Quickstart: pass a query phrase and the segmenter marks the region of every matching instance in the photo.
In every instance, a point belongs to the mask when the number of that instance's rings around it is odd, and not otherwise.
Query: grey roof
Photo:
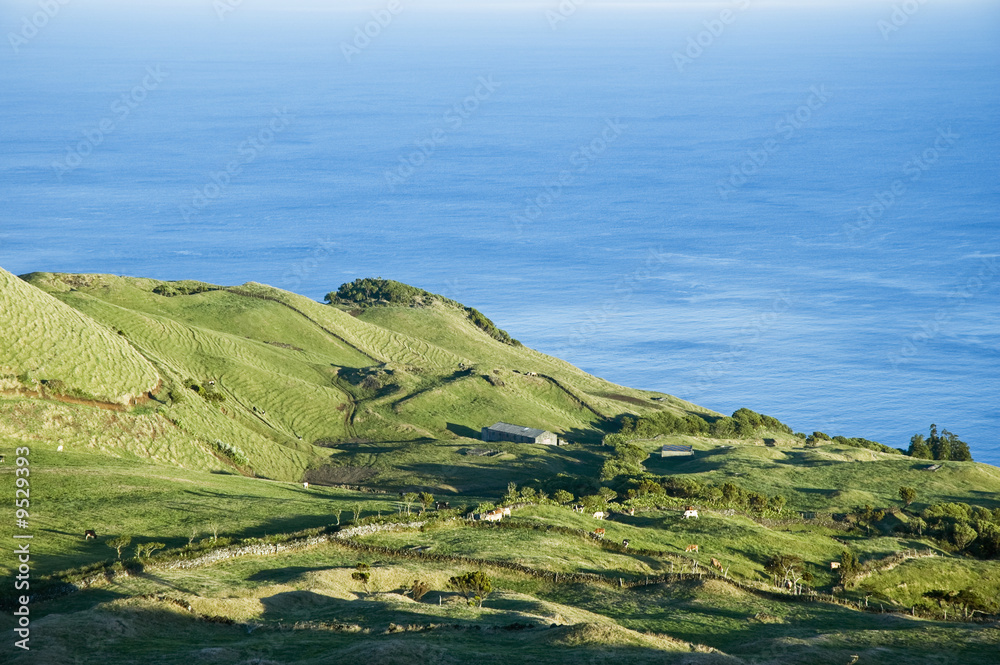
[[[675,452],[692,452],[694,447],[690,445],[670,444],[666,444],[662,446],[662,451]]]
[[[507,433],[530,437],[537,437],[548,432],[545,430],[520,426],[502,422],[498,422],[488,428],[488,429]]]

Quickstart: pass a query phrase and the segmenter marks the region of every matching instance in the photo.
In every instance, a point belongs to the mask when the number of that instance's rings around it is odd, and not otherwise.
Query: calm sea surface
[[[0,266],[17,273],[39,270],[112,273],[222,283],[265,282],[317,298],[358,275],[392,277],[476,306],[522,341],[615,382],[672,393],[728,414],[743,405],[777,417],[799,430],[868,437],[898,447],[933,422],[968,441],[977,460],[1000,462],[1000,9],[972,4],[927,3],[891,33],[891,5],[880,3],[836,11],[709,5],[698,11],[611,11],[585,5],[553,29],[543,10],[429,14],[408,6],[367,40],[354,38],[373,17],[367,12],[266,12],[246,2],[220,19],[206,1],[177,11],[100,10],[68,3],[29,39],[23,23],[38,7],[21,2],[0,11]]]

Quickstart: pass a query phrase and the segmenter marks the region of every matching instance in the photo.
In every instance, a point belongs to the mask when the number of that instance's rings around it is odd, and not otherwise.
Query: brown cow
[[[96,532],[93,530],[89,530],[89,529],[85,531],[85,540],[93,539],[97,539]]]
[[[711,562],[712,566],[721,571],[723,567],[722,566],[721,562],[714,558],[711,558]]]
[[[593,533],[598,539],[603,540],[603,539],[605,535],[605,529],[603,528],[598,528],[593,531]]]
[[[685,552],[699,552],[699,546],[696,544],[690,544],[685,547]]]

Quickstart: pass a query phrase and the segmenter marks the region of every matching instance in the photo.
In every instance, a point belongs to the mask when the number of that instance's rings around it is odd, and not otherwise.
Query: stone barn
[[[551,445],[558,445],[557,435],[549,431],[498,422],[491,426],[482,428],[481,433],[483,441],[507,441],[519,443],[529,443]]]

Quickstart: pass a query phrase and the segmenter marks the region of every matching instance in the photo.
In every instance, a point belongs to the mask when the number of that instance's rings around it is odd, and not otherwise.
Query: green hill
[[[465,308],[438,298],[418,307],[405,305],[374,307],[358,311],[321,304],[294,294],[253,283],[231,288],[193,282],[169,283],[104,275],[84,276],[34,273],[18,289],[52,301],[94,327],[120,330],[120,346],[156,368],[164,384],[156,396],[156,413],[205,446],[218,441],[243,449],[253,471],[260,476],[293,480],[311,469],[313,477],[345,481],[377,473],[385,483],[471,489],[465,468],[482,466],[458,453],[485,426],[501,419],[553,430],[571,441],[593,443],[600,440],[605,421],[626,411],[640,413],[662,411],[712,413],[672,397],[654,403],[653,394],[617,386],[591,376],[558,359],[495,339],[471,320]],[[536,456],[557,469],[589,461],[587,452],[561,450]],[[496,489],[527,475],[505,473],[494,482]],[[122,370],[118,378],[124,386],[131,374]],[[115,367],[104,367],[107,382]],[[420,462],[411,459],[418,445]]]
[[[517,343],[480,313],[454,301],[387,280],[360,280],[330,295],[328,305],[254,282],[235,287],[111,276],[34,273],[19,279],[0,271],[0,316],[6,332],[0,350],[0,482],[13,496],[15,448],[30,447],[32,586],[41,590],[32,610],[44,662],[72,662],[81,634],[102,662],[317,663],[360,656],[374,663],[468,661],[737,663],[948,662],[993,663],[996,651],[1000,564],[990,548],[1000,544],[1000,469],[975,462],[944,461],[939,468],[877,445],[871,449],[828,440],[807,442],[779,422],[741,408],[731,419],[668,395],[614,385]],[[556,447],[479,441],[479,429],[498,420],[549,429],[570,443]],[[497,589],[482,608],[472,607],[448,581],[472,569],[488,572]],[[462,519],[497,502],[516,506],[496,527]],[[400,492],[429,492],[452,508],[417,507]],[[664,443],[691,445],[691,456],[660,458]],[[830,566],[847,552],[858,562],[849,576]],[[789,590],[780,565],[792,565],[801,586]],[[916,501],[904,508],[898,492],[903,484],[916,490]],[[373,529],[342,539],[333,535],[348,525]],[[111,537],[132,536],[119,561]],[[422,601],[410,588],[416,578],[431,590]],[[160,543],[162,555],[144,557],[141,545]],[[359,563],[370,565],[370,581],[354,577]],[[698,520],[681,517],[690,503],[701,511]],[[9,519],[0,532],[9,541],[16,528]],[[95,529],[98,540],[83,540],[82,530]]]
[[[123,404],[132,403],[157,386],[158,376],[154,367],[114,331],[0,269],[0,360],[0,390],[22,389]]]

